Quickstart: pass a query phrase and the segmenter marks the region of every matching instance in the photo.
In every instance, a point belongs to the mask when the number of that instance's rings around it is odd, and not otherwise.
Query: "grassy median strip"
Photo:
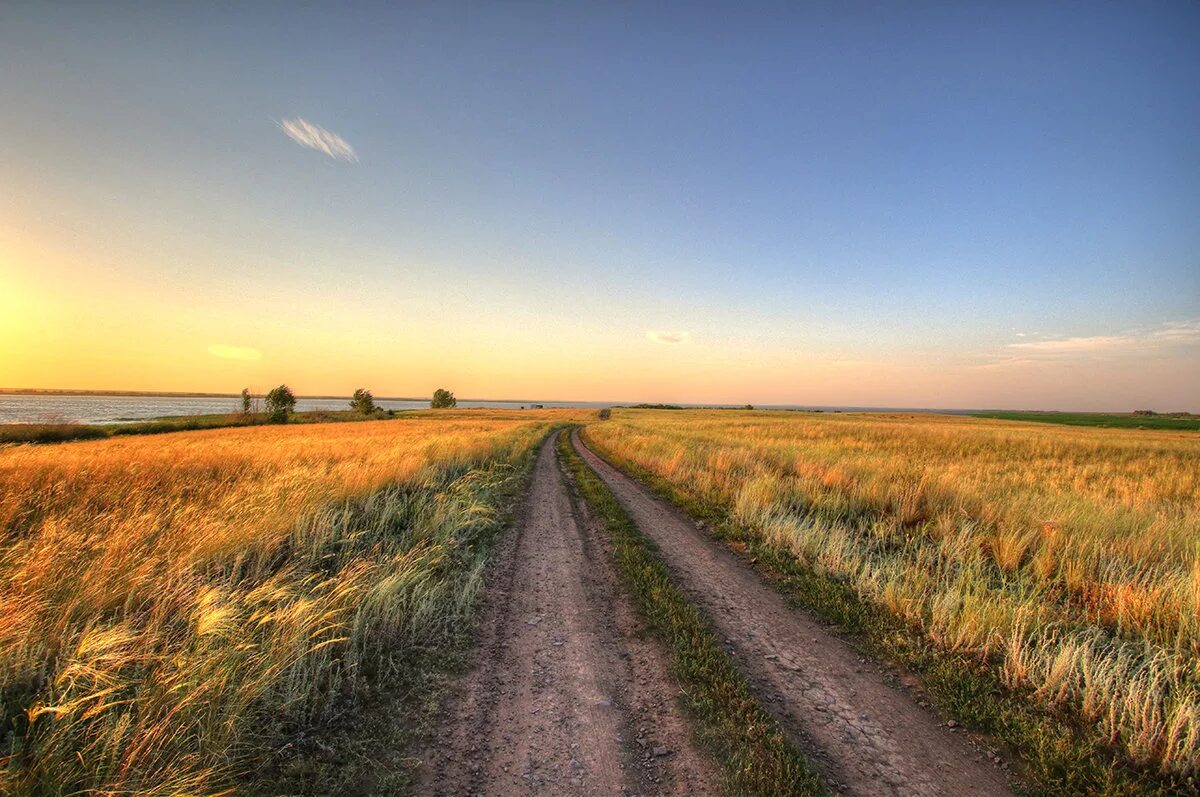
[[[671,652],[673,671],[685,696],[685,705],[695,720],[696,735],[724,769],[729,793],[741,795],[818,795],[827,793],[819,776],[802,755],[785,738],[775,722],[760,706],[700,611],[688,601],[672,581],[653,544],[639,530],[612,493],[572,449],[568,434],[559,439],[559,454],[574,475],[578,489],[591,507],[604,521],[611,535],[617,564],[644,621]]]
[[[728,509],[714,502],[706,502],[658,475],[623,458],[588,438],[587,445],[598,455],[692,517],[702,522],[712,535],[749,560],[799,606],[835,626],[878,660],[919,675],[938,709],[964,726],[989,735],[1016,753],[1022,762],[1015,769],[1029,785],[1028,794],[1068,797],[1083,794],[1122,797],[1197,793],[1197,785],[1191,778],[1167,775],[1125,760],[1102,737],[1065,714],[1046,712],[1022,693],[1006,688],[996,670],[978,658],[938,649],[887,610],[860,597],[848,584],[821,573],[733,520]]]

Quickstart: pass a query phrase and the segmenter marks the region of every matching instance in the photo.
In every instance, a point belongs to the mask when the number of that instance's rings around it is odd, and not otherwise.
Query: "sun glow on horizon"
[[[1152,406],[1167,410],[1196,409],[1161,394],[1193,395],[1194,373],[1185,366],[1200,344],[1200,323],[1192,320],[1102,336],[1063,338],[1010,338],[978,353],[949,348],[937,354],[877,353],[871,349],[739,340],[708,324],[703,335],[671,328],[647,330],[637,319],[616,322],[599,307],[550,309],[538,320],[477,307],[448,308],[411,303],[400,317],[384,303],[270,288],[251,282],[196,302],[188,291],[118,279],[77,250],[0,228],[0,272],[7,290],[0,292],[0,387],[15,388],[228,392],[286,382],[305,394],[339,394],[366,385],[379,395],[417,396],[444,384],[471,398],[874,406],[1117,409]],[[1151,388],[1123,390],[1122,373],[1134,366],[1146,375]],[[1118,387],[1090,404],[1083,386],[1100,379]]]
[[[554,36],[527,22],[540,15],[495,4],[465,17],[435,5],[422,10],[423,25],[298,9],[284,28],[260,8],[204,7],[183,27],[169,4],[139,12],[135,26],[110,8],[17,3],[0,27],[0,86],[7,100],[0,126],[0,387],[231,393],[285,382],[305,394],[345,394],[364,385],[380,395],[424,395],[440,385],[474,398],[901,407],[1200,410],[1200,270],[1196,264],[1196,149],[1181,131],[1195,130],[1200,58],[1183,32],[1197,21],[1195,9],[1111,7],[1077,19],[1068,12],[924,14],[926,42],[907,35],[903,9],[864,17],[834,8],[744,9],[731,17],[700,13],[679,20],[591,3],[556,9]],[[1046,112],[1047,90],[1077,100]]]

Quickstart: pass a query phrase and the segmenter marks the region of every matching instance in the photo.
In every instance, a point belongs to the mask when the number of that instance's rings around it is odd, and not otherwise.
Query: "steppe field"
[[[1089,428],[928,414],[615,409],[609,419],[584,410],[412,412],[388,420],[244,427],[0,448],[0,792],[13,795],[422,794],[1170,794],[1194,792],[1200,757],[1200,442],[1197,432]]]
[[[1190,780],[1200,765],[1200,437],[1193,433],[1079,428],[936,415],[708,412],[620,413],[612,422],[588,427],[586,436],[599,450],[652,479],[698,513],[716,510],[741,536],[848,588],[855,597],[900,619],[939,652],[958,654],[996,675],[1004,686],[1051,714],[1076,723],[1135,764]]]
[[[251,427],[37,446],[0,446],[0,794],[216,794],[232,790],[258,768],[277,764],[281,750],[357,706],[425,646],[437,644],[468,618],[488,544],[541,439],[562,414],[469,412],[392,421]]]
[[[317,3],[124,3],[0,0],[0,797],[1200,797],[1200,0],[1141,3]]]

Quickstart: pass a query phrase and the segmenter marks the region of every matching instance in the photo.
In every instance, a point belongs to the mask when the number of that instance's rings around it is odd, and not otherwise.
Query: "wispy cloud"
[[[680,344],[685,344],[689,342],[691,338],[690,333],[683,331],[650,330],[646,334],[647,338],[656,343],[673,345]]]
[[[1007,344],[1006,348],[1028,352],[1036,352],[1048,354],[1103,351],[1116,349],[1130,345],[1137,341],[1136,337],[1123,335],[1107,336],[1070,337],[1066,338],[1023,342]]]
[[[1200,319],[1166,322],[1155,327],[1138,328],[1111,335],[1079,336],[1010,343],[1006,348],[1029,354],[1041,354],[1046,355],[1120,351],[1133,349],[1144,350],[1196,343],[1200,343]]]
[[[208,352],[212,355],[220,358],[247,361],[257,361],[262,359],[262,354],[259,350],[249,347],[237,346],[225,344],[213,344],[208,347]]]
[[[1065,362],[1133,355],[1148,355],[1181,348],[1200,345],[1200,319],[1165,322],[1156,326],[1135,328],[1115,334],[1101,335],[1056,337],[1034,340],[1027,340],[1006,344],[1001,351],[978,368],[1005,368],[1034,365],[1041,363]]]
[[[334,159],[349,162],[358,162],[358,157],[353,147],[341,136],[301,118],[285,119],[277,123],[282,131],[291,139],[302,146],[321,152]]]
[[[1151,333],[1151,339],[1163,344],[1184,343],[1182,344],[1200,343],[1200,318],[1192,320],[1166,323]]]

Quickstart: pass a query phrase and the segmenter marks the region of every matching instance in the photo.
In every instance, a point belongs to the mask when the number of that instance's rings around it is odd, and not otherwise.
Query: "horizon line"
[[[1136,410],[1084,410],[1029,408],[904,406],[833,404],[807,404],[708,402],[622,401],[588,399],[527,399],[456,397],[461,402],[520,404],[585,404],[629,407],[641,404],[654,404],[693,409],[740,409],[748,405],[754,409],[811,410],[828,410],[895,413],[910,412],[957,414],[1005,412],[1097,414],[1133,414]],[[241,398],[241,393],[186,391],[103,390],[52,388],[0,388],[0,395],[51,396],[90,396],[168,398]],[[351,394],[296,394],[297,399],[321,400],[349,399]],[[430,399],[422,396],[375,396],[375,401],[407,401],[424,402]],[[1159,415],[1194,414],[1189,409],[1155,410]],[[252,397],[261,398],[266,394],[252,393]]]

